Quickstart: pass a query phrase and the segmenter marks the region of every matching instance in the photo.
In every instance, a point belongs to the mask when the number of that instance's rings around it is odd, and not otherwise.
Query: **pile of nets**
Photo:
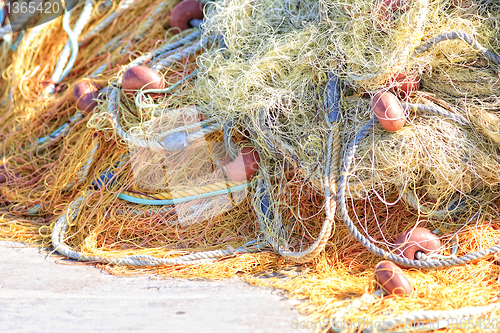
[[[295,324],[319,331],[369,330],[387,331],[405,329],[497,329],[500,310],[499,266],[493,253],[499,252],[500,153],[500,4],[490,0],[220,0],[203,4],[193,1],[79,1],[62,16],[24,31],[8,31],[7,26],[0,28],[2,77],[0,110],[2,145],[0,238],[43,245],[69,258],[97,263],[114,274],[153,274],[176,277],[225,278],[238,274],[251,283],[282,288],[291,296],[305,299],[299,308],[311,316],[309,321]],[[399,235],[424,228],[440,241],[440,248],[410,257],[402,256]],[[384,258],[401,266],[391,273],[407,280],[413,292],[405,296],[392,295],[373,271]],[[379,98],[389,93],[403,111],[404,127],[389,132],[377,112]],[[188,29],[177,28],[180,8],[195,6],[204,15],[187,18]],[[92,107],[82,108],[78,87],[90,87]],[[143,76],[147,79],[131,90],[127,87]]]

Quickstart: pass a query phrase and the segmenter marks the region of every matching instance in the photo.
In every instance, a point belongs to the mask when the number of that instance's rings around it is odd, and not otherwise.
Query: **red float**
[[[394,87],[394,90],[398,93],[403,97],[408,97],[412,92],[417,91],[420,87],[420,79],[416,77],[408,77],[405,73],[400,73],[392,79],[390,85]]]
[[[173,8],[170,20],[170,24],[172,28],[178,32],[188,29],[192,27],[189,22],[193,19],[203,19],[204,16],[203,11],[203,4],[195,0],[187,0],[181,2]]]
[[[413,288],[410,282],[405,275],[401,269],[401,268],[392,262],[387,260],[378,263],[374,270],[375,276],[376,281],[385,292],[390,295],[401,296],[410,296],[413,292]]]
[[[122,78],[122,86],[123,90],[128,97],[133,97],[138,90],[159,89],[165,89],[165,83],[163,77],[157,72],[145,66],[136,66],[128,69],[124,74]],[[151,96],[155,96],[158,94],[151,94]]]
[[[259,167],[260,158],[259,155],[255,149],[250,147],[244,147],[238,155],[235,160],[225,165],[226,174],[231,180],[236,181],[245,181],[251,178],[255,174]]]
[[[74,87],[73,94],[73,98],[76,103],[77,109],[85,113],[89,113],[93,111],[93,110],[97,105],[96,99],[98,98],[99,92],[102,88],[101,86],[93,82],[87,81],[81,81]]]
[[[388,92],[379,92],[374,98],[372,102],[372,106],[375,114],[382,127],[387,130],[393,132],[398,131],[404,127],[406,121],[404,113],[399,101],[392,93]]]
[[[417,251],[421,251],[426,254],[437,251],[441,248],[441,242],[438,236],[433,233],[429,230],[421,227],[414,228],[403,233],[398,236],[395,242],[398,247],[397,251],[399,255],[412,260],[415,260],[415,254]]]

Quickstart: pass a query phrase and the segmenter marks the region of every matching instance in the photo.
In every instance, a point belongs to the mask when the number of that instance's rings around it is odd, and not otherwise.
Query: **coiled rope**
[[[204,251],[182,256],[175,258],[158,258],[147,255],[132,255],[121,257],[88,256],[69,247],[64,241],[67,229],[68,229],[70,220],[74,220],[77,216],[81,205],[89,196],[92,192],[85,192],[68,206],[64,214],[59,217],[55,225],[51,234],[51,240],[55,251],[66,257],[80,261],[92,261],[119,265],[140,266],[180,265],[207,264],[212,263],[214,260],[229,256],[231,256],[236,253],[243,253],[254,252],[249,246],[252,242],[250,242],[236,249],[229,247],[224,250]]]
[[[346,195],[347,179],[350,174],[350,168],[353,161],[356,150],[361,140],[371,132],[378,121],[374,117],[359,131],[350,145],[344,157],[342,167],[342,171],[338,187],[337,199],[338,201],[339,213],[346,226],[354,238],[374,254],[385,259],[392,261],[397,264],[409,267],[422,268],[438,268],[462,265],[494,253],[500,252],[500,243],[486,249],[473,252],[457,258],[442,260],[430,260],[426,261],[409,259],[393,254],[378,247],[358,231],[354,223],[349,216],[346,205]]]

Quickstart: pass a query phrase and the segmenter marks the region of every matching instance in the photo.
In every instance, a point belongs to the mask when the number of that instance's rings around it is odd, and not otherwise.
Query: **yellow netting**
[[[342,160],[351,140],[373,116],[371,98],[381,90],[393,91],[403,103],[438,106],[462,117],[468,124],[459,124],[448,117],[412,108],[405,108],[407,123],[402,130],[391,134],[378,125],[359,143],[347,181],[347,207],[356,227],[376,245],[393,252],[397,235],[418,225],[437,232],[443,244],[441,255],[462,255],[497,244],[499,238],[500,132],[500,68],[460,39],[444,41],[422,52],[415,52],[430,39],[449,30],[468,34],[493,53],[500,54],[500,5],[490,0],[451,1],[433,0],[382,1],[374,0],[275,1],[224,0],[208,5],[202,37],[207,43],[205,49],[181,57],[159,71],[167,88],[182,80],[180,86],[165,94],[145,97],[141,105],[121,92],[114,98],[128,64],[190,34],[195,28],[175,36],[169,30],[169,15],[177,1],[137,1],[94,37],[81,39],[120,7],[117,0],[110,7],[96,6],[81,35],[79,52],[74,66],[52,96],[43,95],[67,39],[61,17],[40,27],[39,34],[28,30],[15,51],[2,42],[0,125],[5,182],[0,185],[2,196],[0,237],[48,245],[53,228],[70,203],[90,191],[70,223],[64,242],[84,255],[118,258],[128,255],[149,255],[161,258],[173,258],[193,252],[240,247],[251,241],[273,240],[286,251],[301,252],[314,243],[327,216],[324,204],[328,141],[332,129],[325,120],[325,86],[331,71],[340,78],[339,147],[333,147]],[[115,274],[154,274],[179,277],[226,278],[240,273],[251,283],[278,287],[307,300],[300,306],[323,331],[325,319],[344,322],[358,318],[374,319],[392,317],[419,310],[447,310],[492,303],[499,297],[498,276],[500,269],[491,256],[464,266],[432,270],[403,270],[416,290],[411,297],[369,298],[378,287],[374,282],[373,268],[381,260],[357,242],[337,216],[324,253],[302,267],[271,252],[235,254],[207,264],[140,267],[101,265]],[[63,126],[77,111],[71,95],[76,83],[89,78],[108,88],[91,114],[70,127],[70,132],[40,150],[39,140]],[[230,158],[222,129],[226,124],[237,147],[253,146],[260,156],[259,171],[248,185],[231,182],[223,171]],[[188,131],[194,139],[186,150],[170,152],[152,147],[140,147],[139,140],[164,139],[166,130]],[[235,191],[164,206],[138,205],[116,197],[124,194],[145,200],[195,197],[201,189]],[[407,96],[397,92],[399,83],[394,78],[401,73],[420,79],[420,89]],[[256,184],[266,184],[274,220],[263,222],[262,203],[266,195]],[[333,183],[345,163],[334,158],[331,171]],[[215,123],[219,128],[200,138],[193,137]],[[72,27],[83,9],[82,3],[72,12]],[[159,60],[150,55],[143,64],[150,68]],[[101,187],[104,173],[114,180]],[[119,132],[112,112],[118,115]]]

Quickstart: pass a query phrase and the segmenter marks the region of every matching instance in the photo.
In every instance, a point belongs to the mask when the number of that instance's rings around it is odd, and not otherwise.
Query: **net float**
[[[194,27],[190,20],[200,20],[204,18],[203,7],[204,6],[201,2],[194,0],[187,0],[181,2],[173,8],[171,15],[170,22],[171,27],[178,32]]]
[[[227,175],[231,180],[236,181],[245,181],[251,178],[255,174],[259,167],[260,158],[259,155],[255,149],[250,147],[244,147],[239,153],[235,160],[225,165],[225,170]]]
[[[400,10],[406,10],[407,6],[407,0],[379,0],[378,3],[377,9],[378,9],[377,13],[383,20],[384,21],[389,22],[392,20],[392,16],[395,11]]]
[[[6,170],[4,165],[0,165],[0,183],[5,183],[7,180]]]
[[[419,260],[415,256],[418,251],[428,254],[437,251],[441,248],[441,242],[438,236],[433,233],[429,230],[421,227],[418,227],[411,230],[404,232],[398,236],[395,242],[398,247],[398,255],[402,256],[408,259],[415,260],[415,259]]]
[[[404,112],[396,96],[389,92],[380,92],[373,98],[372,105],[375,114],[378,120],[382,127],[388,131],[394,132],[398,131],[404,127],[406,119],[405,118]]]
[[[159,73],[152,69],[148,67],[144,66],[135,66],[126,70],[122,78],[122,88],[126,95],[130,97],[134,96],[135,92],[142,89],[144,90],[155,89],[165,89],[165,83],[163,77]],[[148,94],[153,97],[161,94]]]
[[[413,288],[410,282],[401,269],[397,265],[390,261],[384,260],[377,264],[374,270],[375,275],[375,279],[377,283],[387,294],[397,296],[410,296],[413,292]]]
[[[417,91],[420,87],[420,79],[416,77],[409,77],[405,74],[403,73],[399,73],[398,75],[391,80],[391,85],[393,85],[395,91],[404,97],[408,97],[412,92]]]
[[[475,4],[471,1],[473,0],[453,0],[450,7],[453,8],[466,9],[470,9]]]
[[[76,103],[77,109],[85,113],[89,113],[93,111],[93,110],[97,105],[96,99],[97,99],[99,95],[99,91],[103,88],[96,83],[88,81],[81,81],[74,87],[73,94],[73,98]]]
[[[13,173],[11,168],[11,172],[10,173],[5,164],[4,165],[0,165],[0,184],[7,183],[15,183],[19,184],[20,180],[23,177],[17,172]]]

